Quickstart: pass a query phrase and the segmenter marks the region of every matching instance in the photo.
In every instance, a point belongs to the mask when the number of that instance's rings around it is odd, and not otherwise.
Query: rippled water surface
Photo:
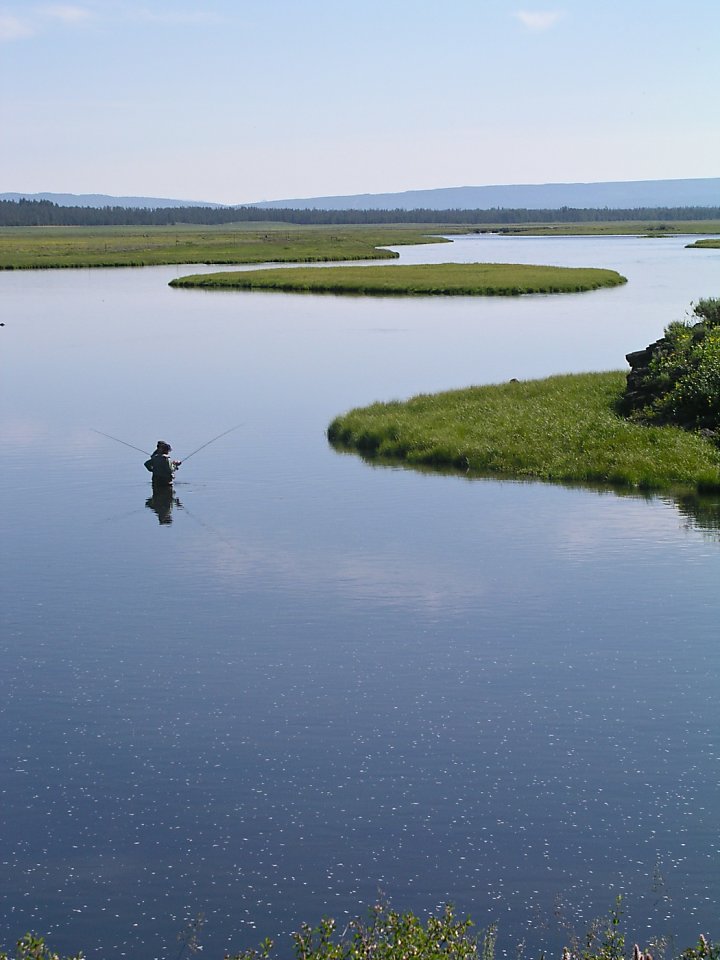
[[[567,297],[401,300],[171,290],[167,281],[196,267],[1,273],[2,615],[0,697],[0,931],[6,944],[33,928],[63,952],[82,948],[90,958],[177,956],[177,936],[189,919],[203,913],[205,955],[218,956],[273,936],[286,956],[299,922],[362,914],[382,889],[396,908],[424,911],[450,900],[481,924],[499,920],[501,949],[556,950],[567,937],[563,922],[581,928],[623,892],[631,936],[674,933],[684,947],[702,930],[718,936],[720,825],[718,505],[377,468],[329,449],[324,434],[331,417],[354,405],[469,384],[623,366],[625,352],[643,347],[700,297],[720,294],[719,251],[686,251],[684,238],[471,238],[402,250],[402,261],[488,260],[613,267],[630,279],[624,287]],[[99,430],[147,451],[167,438],[180,458],[236,423],[241,426],[185,463],[171,500],[154,500],[141,453],[101,436]]]

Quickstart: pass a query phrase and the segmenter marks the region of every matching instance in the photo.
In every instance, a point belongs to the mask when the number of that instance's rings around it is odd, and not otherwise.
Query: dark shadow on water
[[[428,475],[453,477],[469,482],[489,481],[520,484],[550,484],[568,489],[591,491],[602,495],[612,494],[616,496],[649,502],[658,500],[671,504],[676,508],[688,529],[695,529],[712,539],[720,541],[720,492],[701,494],[686,488],[666,490],[642,490],[621,485],[581,482],[548,481],[532,477],[521,477],[500,473],[480,473],[446,467],[435,467],[422,464],[410,464],[400,459],[381,457],[370,457],[359,453],[356,449],[336,443],[329,443],[332,450],[339,455],[353,455],[372,468],[388,468],[398,470],[405,470]]]
[[[680,514],[686,522],[687,526],[698,530],[709,535],[711,539],[720,539],[720,494],[709,495],[686,494],[688,495],[679,495],[672,498]]]
[[[146,508],[153,510],[157,516],[159,524],[164,525],[170,525],[173,521],[173,511],[174,507],[182,508],[182,503],[175,495],[173,485],[153,486],[153,491],[152,496],[145,501]]]

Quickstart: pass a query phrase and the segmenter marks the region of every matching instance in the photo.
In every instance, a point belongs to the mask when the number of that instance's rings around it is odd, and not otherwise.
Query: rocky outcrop
[[[672,322],[666,326],[663,337],[640,350],[627,354],[626,358],[630,366],[625,391],[618,404],[618,411],[637,422],[659,425],[672,425],[716,438],[720,435],[720,298],[704,298],[694,304],[689,320]],[[698,322],[690,322],[693,316]]]
[[[654,384],[650,368],[652,360],[668,350],[668,340],[664,337],[648,345],[645,349],[626,354],[626,359],[631,368],[627,376],[627,385],[620,404],[622,412],[626,414],[643,409],[655,398]]]
[[[626,354],[626,359],[631,368],[627,376],[626,388],[619,404],[619,410],[623,415],[631,417],[639,422],[662,424],[672,423],[685,429],[695,429],[706,438],[717,440],[720,435],[720,431],[713,420],[690,419],[679,416],[671,417],[660,414],[657,410],[649,411],[650,405],[659,399],[657,373],[651,368],[652,360],[672,352],[672,348],[667,338],[664,337],[648,345],[645,349]]]

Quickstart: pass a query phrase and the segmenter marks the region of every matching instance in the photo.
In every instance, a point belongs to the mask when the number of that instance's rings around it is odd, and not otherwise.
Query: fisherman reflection
[[[164,484],[164,485],[153,483],[153,493],[151,497],[147,499],[145,504],[147,508],[152,509],[156,514],[161,525],[167,525],[172,524],[173,520],[172,514],[174,506],[182,509],[182,504],[179,499],[174,494],[174,490],[172,484]]]

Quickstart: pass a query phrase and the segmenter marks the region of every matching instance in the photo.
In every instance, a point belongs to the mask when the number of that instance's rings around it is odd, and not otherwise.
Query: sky
[[[59,192],[162,197],[236,204],[266,200],[473,185],[720,177],[720,0],[347,0],[78,0],[68,3],[0,2],[0,192]]]

